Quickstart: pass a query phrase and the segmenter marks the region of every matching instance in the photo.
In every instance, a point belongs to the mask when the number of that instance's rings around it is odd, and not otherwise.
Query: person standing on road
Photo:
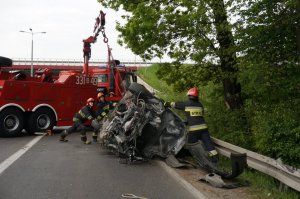
[[[59,141],[63,142],[67,142],[69,140],[65,139],[67,135],[75,131],[79,131],[81,135],[81,140],[82,140],[84,144],[90,144],[91,142],[87,140],[86,132],[86,128],[84,124],[85,121],[94,119],[94,114],[93,110],[94,102],[95,102],[94,98],[88,98],[85,106],[83,107],[74,115],[73,120],[73,125],[69,128],[65,130],[61,133]]]
[[[186,117],[188,125],[188,138],[187,142],[186,147],[190,152],[194,156],[198,156],[200,152],[198,149],[202,148],[201,143],[197,140],[201,140],[203,143],[207,152],[211,162],[217,165],[218,160],[217,156],[218,154],[213,143],[209,134],[208,127],[205,122],[204,115],[204,108],[201,102],[199,102],[198,95],[198,89],[194,87],[190,89],[187,93],[188,101],[184,102],[165,102],[165,107],[170,107],[181,110],[184,110]]]

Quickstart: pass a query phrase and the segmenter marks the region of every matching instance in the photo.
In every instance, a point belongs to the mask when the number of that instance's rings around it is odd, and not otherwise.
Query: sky
[[[103,7],[95,0],[4,0],[0,0],[0,56],[8,57],[12,59],[31,59],[31,34],[21,33],[20,30],[27,31],[32,28],[33,32],[46,32],[46,34],[34,34],[33,39],[33,59],[50,60],[54,59],[80,60],[83,56],[83,39],[87,39],[89,36],[93,36],[93,30],[95,22],[95,18],[99,15],[101,9],[106,15],[106,23],[105,28],[108,39],[108,43],[112,50],[113,57],[121,61],[142,61],[140,57],[133,54],[131,50],[117,44],[117,37],[119,33],[115,29],[116,21],[122,20],[120,12],[116,12]],[[107,47],[103,40],[102,35],[99,35],[97,42],[92,45],[92,55],[91,59],[98,60],[107,60]],[[160,61],[156,59],[151,61]]]

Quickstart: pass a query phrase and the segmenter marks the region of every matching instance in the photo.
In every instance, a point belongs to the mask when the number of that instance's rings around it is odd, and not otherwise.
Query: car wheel
[[[24,127],[24,116],[22,111],[16,108],[11,107],[4,109],[0,114],[0,135],[4,137],[11,137],[20,135]]]
[[[0,67],[5,66],[3,67],[7,66],[5,67],[9,66],[12,66],[12,60],[8,58],[4,57],[1,57],[0,55]]]
[[[131,83],[128,89],[128,90],[136,95],[138,95],[140,98],[145,99],[153,98],[154,97],[152,93],[146,89],[143,85],[133,82],[134,83]]]
[[[56,119],[54,114],[53,111],[47,108],[40,108],[35,111],[36,112],[31,113],[27,122],[26,131],[31,134],[35,133],[36,132],[44,132],[53,128],[56,122]]]

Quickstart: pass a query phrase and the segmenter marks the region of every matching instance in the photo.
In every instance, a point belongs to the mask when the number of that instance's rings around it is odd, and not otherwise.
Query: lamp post
[[[31,34],[32,39],[31,46],[31,77],[33,77],[33,38],[34,34],[44,34],[47,32],[33,32],[32,28],[29,28],[29,31],[25,31],[21,30],[19,32]]]

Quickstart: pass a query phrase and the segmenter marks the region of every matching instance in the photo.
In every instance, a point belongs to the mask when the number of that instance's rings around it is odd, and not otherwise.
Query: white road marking
[[[47,134],[42,134],[44,135],[38,136],[36,137],[25,145],[19,150],[15,153],[5,160],[0,164],[0,175],[11,165],[24,154],[33,146],[42,138]]]

